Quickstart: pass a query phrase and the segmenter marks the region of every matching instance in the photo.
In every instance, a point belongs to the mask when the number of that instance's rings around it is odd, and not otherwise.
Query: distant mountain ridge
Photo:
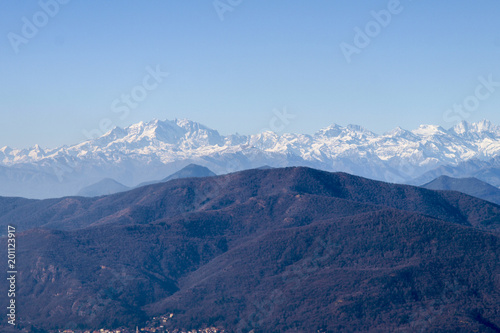
[[[392,182],[409,182],[425,173],[443,166],[455,166],[468,161],[487,161],[500,155],[500,128],[487,120],[472,124],[463,122],[447,130],[439,126],[423,125],[413,131],[397,128],[384,134],[378,135],[357,125],[340,126],[335,124],[320,130],[313,135],[265,132],[253,135],[221,135],[216,131],[193,121],[176,119],[172,121],[155,120],[147,123],[141,122],[125,128],[116,128],[99,138],[74,145],[51,149],[43,149],[38,146],[28,149],[15,149],[4,147],[0,149],[0,195],[38,198],[71,195],[79,189],[107,178],[112,178],[126,186],[163,178],[165,174],[170,174],[190,163],[199,164],[219,174],[268,165],[272,167],[305,166],[331,171],[342,171],[374,179]]]
[[[157,183],[164,182],[175,179],[188,178],[192,178],[209,177],[217,175],[207,168],[199,165],[194,164],[190,164],[185,167],[169,176],[161,180],[142,183],[135,187],[140,187]]]
[[[443,175],[455,178],[468,178],[473,177],[500,188],[500,156],[496,156],[488,160],[474,159],[461,162],[455,165],[443,165],[431,170],[412,180],[407,182],[409,185],[419,185],[430,181]]]
[[[86,186],[77,193],[77,196],[94,197],[113,194],[130,190],[131,188],[124,185],[111,178],[106,178],[96,183],[88,186]],[[204,177],[215,176],[215,173],[212,172],[207,168],[194,164],[189,164],[189,165],[161,180],[142,183],[134,187],[139,187],[167,181],[174,179],[194,177]]]
[[[97,183],[93,184],[82,189],[77,193],[77,196],[93,197],[112,194],[126,191],[130,189],[130,188],[110,178],[107,178],[102,180]]]
[[[457,191],[492,202],[500,205],[500,189],[476,178],[454,178],[446,176],[439,176],[441,177],[421,186],[424,188],[432,190],[448,190]]]

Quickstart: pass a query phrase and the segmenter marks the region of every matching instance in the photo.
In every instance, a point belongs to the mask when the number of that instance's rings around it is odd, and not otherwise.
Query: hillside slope
[[[79,327],[99,328],[138,325],[154,315],[174,313],[169,325],[188,329],[208,325],[223,327],[229,332],[308,332],[395,331],[495,332],[500,326],[499,263],[500,251],[499,232],[500,207],[457,192],[437,192],[409,186],[387,184],[340,173],[336,174],[305,168],[287,168],[248,171],[216,177],[175,180],[101,198],[69,198],[45,201],[5,198],[0,199],[1,223],[20,221],[27,231],[18,234],[18,302],[22,325],[47,329]],[[33,223],[54,229],[31,229]],[[7,306],[3,297],[0,306]]]

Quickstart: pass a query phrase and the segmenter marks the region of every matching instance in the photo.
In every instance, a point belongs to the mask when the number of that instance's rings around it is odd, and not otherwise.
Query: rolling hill
[[[216,325],[230,332],[328,332],[377,331],[494,332],[500,329],[499,303],[500,206],[457,192],[434,191],[416,187],[383,183],[342,173],[330,173],[307,168],[283,168],[245,171],[216,177],[178,179],[100,198],[66,198],[37,201],[15,198],[0,198],[0,225],[15,224],[24,232],[18,233],[19,285],[18,299],[21,324],[30,329],[133,327],[156,315],[173,314],[169,327],[191,328]],[[6,306],[4,298],[0,298],[0,306]],[[6,246],[2,237],[0,246]]]

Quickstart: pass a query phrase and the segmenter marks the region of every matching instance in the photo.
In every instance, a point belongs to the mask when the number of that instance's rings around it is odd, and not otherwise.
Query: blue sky
[[[268,127],[275,111],[285,109],[296,117],[283,129],[287,132],[312,133],[331,124],[359,124],[381,134],[397,126],[412,129],[423,123],[438,124],[448,128],[461,119],[472,121],[488,119],[500,125],[500,5],[497,0],[441,2],[421,0],[381,1],[307,1],[219,0],[219,6],[230,10],[218,13],[211,0],[185,1],[94,1],[65,0],[56,10],[52,3],[57,0],[23,1],[8,0],[0,13],[0,145],[22,148],[38,144],[48,148],[86,140],[85,132],[111,126],[124,126],[143,120],[185,118],[200,122],[225,134],[237,132],[247,135]],[[124,105],[123,98],[133,92],[137,98],[126,112],[113,112]],[[355,42],[357,28],[372,35],[367,46]],[[340,46],[348,44],[359,49],[347,60]],[[372,11],[390,13],[383,25],[375,20]],[[148,74],[158,68],[169,75],[156,81]],[[446,111],[469,102],[467,112]],[[26,24],[33,24],[38,31],[30,31]],[[482,82],[489,79],[493,84],[486,88]],[[43,6],[54,15],[43,14]],[[481,98],[473,98],[479,89]],[[150,89],[143,88],[145,79]]]

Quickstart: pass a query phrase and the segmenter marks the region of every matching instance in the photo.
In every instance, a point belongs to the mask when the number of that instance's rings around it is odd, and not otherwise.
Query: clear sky
[[[46,148],[85,141],[85,133],[103,126],[125,126],[142,120],[188,118],[219,130],[223,134],[235,133],[250,134],[269,127],[275,110],[285,110],[295,116],[283,130],[287,132],[310,133],[334,123],[342,125],[359,124],[381,134],[397,126],[412,129],[423,123],[438,124],[448,128],[461,119],[472,121],[488,119],[500,125],[500,4],[498,0],[462,1],[401,0],[399,5],[394,1],[217,0],[217,11],[212,0],[84,1],[53,0],[27,1],[5,0],[0,13],[0,145],[22,148],[39,144]],[[466,103],[468,107],[460,113],[450,108]],[[166,74],[150,76],[156,69]],[[379,13],[378,22],[371,11]]]

